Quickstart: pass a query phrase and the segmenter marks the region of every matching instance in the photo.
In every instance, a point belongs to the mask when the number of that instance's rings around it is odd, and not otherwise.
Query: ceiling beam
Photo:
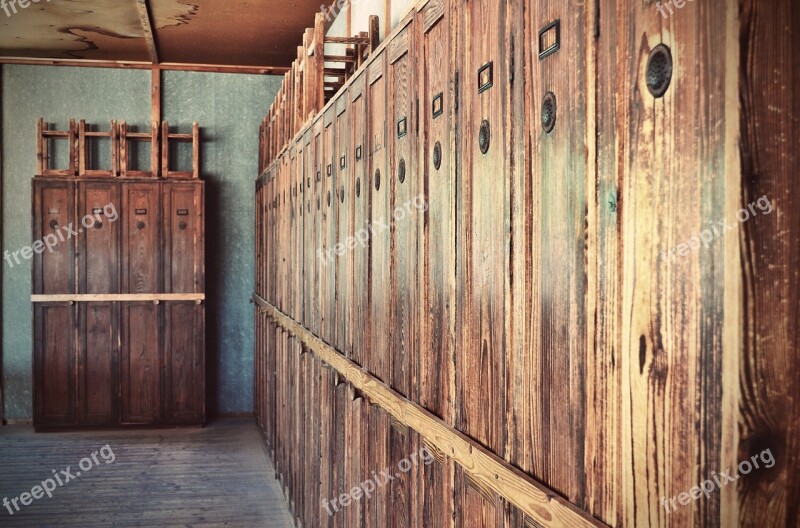
[[[144,32],[145,37],[152,64],[159,64],[158,52],[152,22],[149,11],[147,0],[135,0],[138,13]]]
[[[186,71],[224,73],[233,73],[257,75],[283,75],[291,69],[286,67],[264,66],[224,65],[203,64],[169,63],[152,64],[148,62],[136,61],[120,61],[77,59],[61,59],[17,57],[0,57],[0,64],[37,65],[79,67],[111,68],[174,71]]]

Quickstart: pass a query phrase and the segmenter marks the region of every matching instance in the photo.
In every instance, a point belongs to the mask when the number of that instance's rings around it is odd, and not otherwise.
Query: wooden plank
[[[37,294],[31,295],[31,302],[37,303],[56,302],[143,302],[152,301],[156,303],[162,301],[191,301],[200,302],[205,300],[205,293],[185,294],[172,294],[158,293],[156,294],[46,294]]]
[[[154,27],[151,20],[150,11],[148,0],[136,0],[136,6],[137,10],[144,34],[144,36],[151,62],[154,64],[158,64],[159,60],[156,42],[154,32]]]
[[[266,312],[273,321],[298,339],[319,358],[333,368],[373,402],[399,422],[413,429],[423,438],[451,458],[469,473],[473,479],[507,499],[544,526],[588,526],[600,527],[605,525],[578,509],[560,496],[507,463],[483,446],[449,426],[425,409],[403,397],[366,371],[355,364],[266,301],[254,295],[252,300]]]

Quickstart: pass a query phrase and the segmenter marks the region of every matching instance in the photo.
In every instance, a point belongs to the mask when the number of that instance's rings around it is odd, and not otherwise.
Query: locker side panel
[[[353,209],[352,235],[357,243],[350,252],[352,270],[349,276],[351,280],[350,290],[351,316],[348,327],[351,333],[349,340],[352,344],[351,359],[359,365],[363,366],[369,343],[368,304],[369,286],[368,282],[369,262],[369,231],[367,227],[369,220],[369,183],[367,145],[367,115],[366,74],[352,86],[358,87],[358,95],[354,97],[351,104],[352,134],[350,157],[352,161],[351,183],[350,190],[347,194]]]

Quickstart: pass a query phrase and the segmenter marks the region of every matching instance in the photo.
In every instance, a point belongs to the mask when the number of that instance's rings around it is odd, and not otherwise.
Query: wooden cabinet
[[[38,429],[63,427],[177,424],[202,424],[205,420],[205,310],[202,304],[204,288],[204,185],[202,181],[83,179],[34,178],[34,240],[53,243],[34,255],[34,424]]]

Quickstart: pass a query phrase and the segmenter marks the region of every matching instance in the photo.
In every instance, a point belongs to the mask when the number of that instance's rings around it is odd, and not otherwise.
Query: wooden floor
[[[0,526],[22,527],[70,526],[83,528],[144,526],[149,527],[290,527],[292,522],[261,440],[254,419],[221,419],[202,429],[183,429],[33,434],[33,428],[25,426],[8,426],[0,428],[0,499],[17,497],[67,467],[76,478],[54,490],[49,500],[46,495],[11,515],[0,502]],[[96,454],[99,464],[84,473],[79,467],[79,462],[107,444],[111,447],[115,460],[107,465],[101,453]]]

